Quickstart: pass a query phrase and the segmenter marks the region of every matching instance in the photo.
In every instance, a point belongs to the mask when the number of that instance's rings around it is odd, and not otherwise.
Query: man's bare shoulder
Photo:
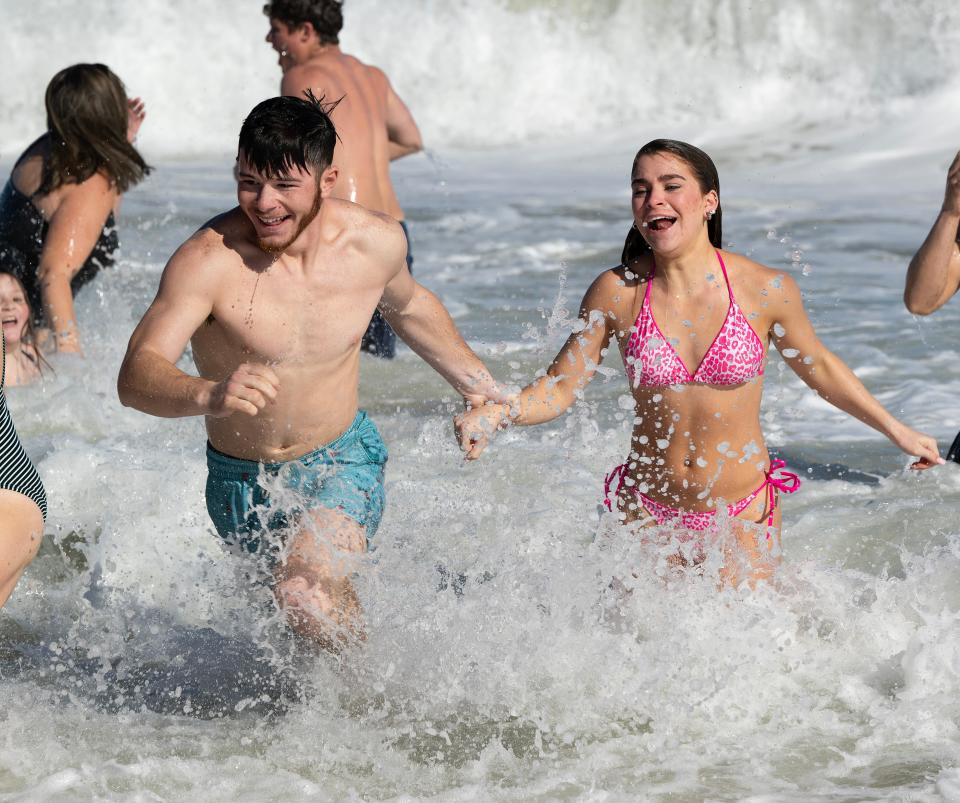
[[[379,67],[365,63],[352,56],[348,56],[349,62],[349,69],[352,75],[360,79],[366,87],[372,90],[377,97],[383,100],[387,95],[391,85],[386,73]]]
[[[336,92],[345,81],[358,81],[384,94],[389,86],[389,80],[383,70],[378,67],[367,64],[354,56],[342,53],[338,58],[320,58],[290,67],[284,75],[281,84],[281,95],[300,96],[307,89]]]
[[[243,258],[243,251],[254,246],[249,237],[249,223],[239,209],[235,208],[219,215],[207,221],[177,249],[167,266],[167,271],[195,273],[199,271],[215,271],[226,264],[234,264]]]
[[[365,75],[366,67],[352,56],[336,58],[320,58],[311,60],[292,66],[284,73],[281,83],[281,95],[301,97],[307,89],[319,91],[328,96],[326,100],[336,100],[335,96],[329,96],[339,90],[348,76]]]
[[[397,254],[402,258],[406,255],[406,239],[402,228],[396,220],[388,215],[370,210],[358,204],[346,200],[329,198],[324,200],[328,218],[344,238],[345,244],[361,252],[389,258]]]
[[[329,59],[318,59],[318,64],[335,65],[339,69],[348,71],[352,73],[370,73],[375,70],[382,74],[382,71],[377,68],[367,64],[357,57],[351,54],[340,52],[335,58]]]
[[[356,72],[362,72],[368,78],[380,82],[385,82],[388,80],[386,75],[382,69],[374,65],[368,64],[351,55],[345,55],[344,58],[348,61],[344,62],[349,65],[350,69]]]
[[[325,66],[314,62],[305,62],[305,63],[292,66],[284,73],[281,82],[280,94],[284,96],[290,96],[302,98],[305,91],[309,89],[323,91],[325,85],[338,82],[336,73]]]

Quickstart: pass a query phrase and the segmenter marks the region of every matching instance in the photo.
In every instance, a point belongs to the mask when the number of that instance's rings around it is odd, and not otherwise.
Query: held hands
[[[243,363],[230,376],[208,389],[206,398],[200,400],[206,415],[214,417],[225,417],[240,412],[250,416],[255,416],[271,402],[275,401],[279,387],[279,379],[272,369],[264,365]]]
[[[925,470],[945,463],[944,459],[940,456],[936,440],[930,436],[919,432],[901,424],[890,436],[890,440],[904,452],[912,456],[918,456],[918,460],[908,467],[914,470]]]
[[[495,432],[506,427],[509,422],[510,407],[505,404],[482,404],[474,404],[471,400],[469,409],[454,418],[455,434],[461,449],[465,454],[465,460],[476,460],[486,448]]]
[[[127,102],[128,108],[128,114],[127,137],[128,142],[133,143],[142,124],[146,116],[145,105],[144,101],[139,97],[129,98]]]

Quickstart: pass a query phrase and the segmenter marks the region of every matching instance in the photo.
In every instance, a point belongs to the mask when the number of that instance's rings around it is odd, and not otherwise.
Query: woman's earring
[[[713,210],[707,210],[705,214],[706,219],[709,220],[713,218],[714,212]]]

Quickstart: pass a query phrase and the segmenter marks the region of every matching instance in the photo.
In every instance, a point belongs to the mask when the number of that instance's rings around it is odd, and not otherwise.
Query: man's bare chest
[[[338,280],[323,276],[306,280],[297,280],[261,273],[222,290],[214,305],[211,317],[206,324],[212,339],[219,341],[220,348],[238,353],[244,359],[254,359],[272,363],[329,360],[352,348],[360,341],[383,290],[362,282]]]

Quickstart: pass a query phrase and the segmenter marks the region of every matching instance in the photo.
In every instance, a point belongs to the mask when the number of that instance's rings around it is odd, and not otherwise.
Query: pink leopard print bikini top
[[[739,385],[763,374],[765,350],[763,344],[734,298],[721,253],[716,252],[728,290],[729,308],[723,324],[692,376],[655,321],[650,304],[650,293],[654,272],[649,275],[643,302],[625,351],[626,369],[633,387],[659,387],[691,383],[726,386]]]

